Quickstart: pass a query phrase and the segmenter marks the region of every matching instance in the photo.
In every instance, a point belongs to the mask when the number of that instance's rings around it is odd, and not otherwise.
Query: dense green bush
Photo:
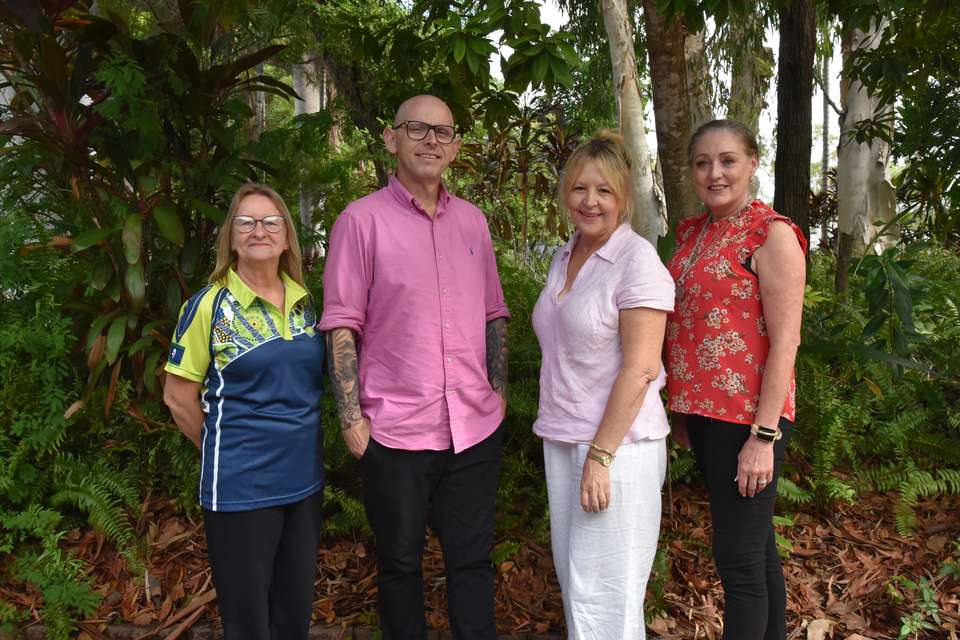
[[[868,257],[851,275],[851,291],[855,292],[847,302],[838,301],[829,291],[833,266],[830,257],[817,256],[813,262],[804,320],[804,342],[798,360],[798,427],[792,450],[797,466],[798,487],[787,482],[783,494],[797,502],[812,499],[825,506],[837,499],[852,500],[860,490],[898,491],[897,518],[900,531],[909,532],[913,523],[912,508],[919,496],[960,491],[960,413],[957,409],[960,351],[956,282],[960,280],[960,259],[948,250],[916,245],[880,256]]]

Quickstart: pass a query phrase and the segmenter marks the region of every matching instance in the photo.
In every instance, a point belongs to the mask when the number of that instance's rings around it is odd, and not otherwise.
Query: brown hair
[[[562,209],[566,209],[566,198],[587,162],[594,162],[607,182],[621,207],[620,223],[628,217],[631,210],[632,200],[631,162],[623,142],[623,137],[617,132],[607,129],[603,129],[598,131],[588,140],[577,147],[567,161],[564,167],[557,194],[558,203]]]
[[[749,156],[759,159],[759,146],[754,132],[748,127],[739,121],[726,119],[716,119],[700,126],[692,135],[687,149],[688,155],[688,162],[692,167],[693,161],[693,150],[697,143],[704,135],[713,131],[726,131],[736,136],[744,146]]]
[[[237,255],[231,244],[233,222],[240,204],[245,197],[256,194],[263,195],[271,200],[285,220],[287,248],[280,256],[279,271],[284,272],[292,279],[302,286],[306,286],[303,278],[302,261],[302,254],[293,220],[281,196],[271,188],[262,184],[249,182],[242,185],[233,196],[226,216],[219,229],[216,241],[216,264],[208,280],[211,284],[224,281],[230,268],[235,267],[237,262]]]

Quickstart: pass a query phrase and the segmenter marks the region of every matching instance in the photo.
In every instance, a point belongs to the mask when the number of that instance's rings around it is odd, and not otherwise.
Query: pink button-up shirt
[[[533,312],[533,323],[542,351],[539,409],[533,432],[545,439],[570,443],[591,442],[601,422],[612,387],[623,363],[619,321],[619,310],[643,307],[672,312],[674,304],[674,283],[652,245],[624,224],[617,228],[605,244],[586,260],[567,294],[557,297],[564,287],[570,255],[576,236],[556,253],[546,283]],[[657,378],[648,386],[642,407],[623,441],[628,442],[665,437],[669,430],[666,413],[658,392],[666,383],[662,366]]]
[[[332,228],[324,275],[324,306],[319,329],[350,328],[358,334],[360,411],[371,421],[371,437],[387,447],[411,450],[464,450],[487,438],[503,419],[500,401],[487,379],[485,323],[508,315],[497,271],[493,246],[484,215],[478,208],[441,188],[435,218],[430,217],[397,179],[391,176],[388,186],[349,204]]]

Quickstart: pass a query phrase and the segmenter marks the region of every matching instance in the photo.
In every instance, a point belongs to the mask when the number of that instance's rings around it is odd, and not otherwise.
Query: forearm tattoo
[[[345,328],[336,328],[327,332],[325,337],[328,361],[328,367],[342,429],[346,430],[360,422],[362,418],[359,402],[358,367],[358,361],[356,341],[353,331]]]
[[[508,367],[507,358],[508,351],[507,342],[507,318],[498,318],[486,323],[486,359],[488,379],[493,389],[505,398],[507,393],[507,371]]]

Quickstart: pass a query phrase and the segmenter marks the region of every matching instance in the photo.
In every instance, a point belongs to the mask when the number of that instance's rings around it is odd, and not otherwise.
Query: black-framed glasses
[[[261,223],[265,231],[272,233],[279,233],[285,229],[285,218],[281,215],[269,215],[259,219],[250,216],[242,215],[238,215],[233,218],[233,227],[240,233],[245,234],[253,232],[256,227],[257,223]]]
[[[432,129],[433,130],[437,141],[443,144],[448,144],[453,142],[456,137],[456,129],[450,125],[433,125],[419,121],[413,120],[408,120],[392,127],[393,130],[404,128],[408,137],[414,141],[419,141],[424,139]]]

